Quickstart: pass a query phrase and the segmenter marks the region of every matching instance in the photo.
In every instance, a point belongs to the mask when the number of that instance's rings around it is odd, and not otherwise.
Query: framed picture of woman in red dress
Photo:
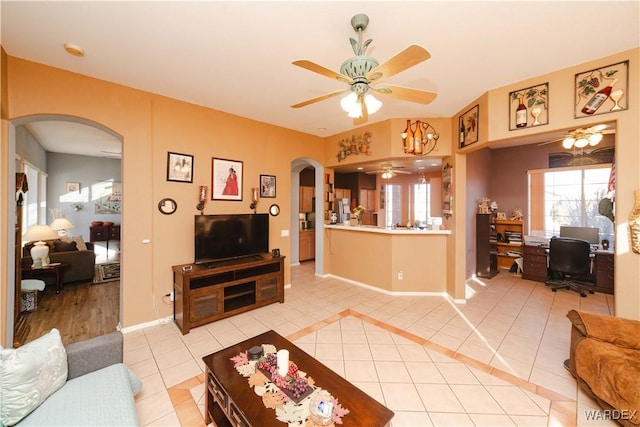
[[[226,159],[212,158],[212,189],[211,196],[212,200],[223,200],[242,201],[243,167],[243,162],[239,161]]]

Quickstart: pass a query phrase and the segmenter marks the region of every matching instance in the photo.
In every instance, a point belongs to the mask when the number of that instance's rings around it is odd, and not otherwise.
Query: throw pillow
[[[76,235],[78,236],[65,236],[61,237],[61,240],[67,242],[76,242],[77,248],[79,251],[83,251],[87,250],[87,247],[81,235]]]
[[[68,242],[60,241],[60,240],[54,242],[55,252],[57,252],[78,251],[77,243],[74,241]]]
[[[7,426],[14,425],[35,409],[52,394],[66,383],[68,370],[66,352],[62,343],[59,331],[54,328],[47,334],[16,349],[0,349],[0,388],[2,392],[2,398],[0,402],[0,421]]]

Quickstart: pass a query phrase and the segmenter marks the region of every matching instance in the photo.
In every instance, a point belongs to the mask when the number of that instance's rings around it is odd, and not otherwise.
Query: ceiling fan
[[[381,169],[365,172],[367,174],[376,174],[380,173],[383,179],[389,179],[398,174],[411,174],[411,172],[403,170],[405,166],[393,166],[390,164],[382,164]]]
[[[585,128],[580,128],[567,132],[566,136],[538,144],[538,146],[541,146],[560,141],[563,141],[563,148],[570,149],[575,146],[577,148],[583,148],[589,145],[594,146],[598,144],[602,140],[602,136],[606,134],[615,134],[615,128],[609,128],[609,126],[605,124],[599,124]]]
[[[336,96],[347,94],[341,101],[341,107],[353,118],[355,124],[367,123],[368,115],[375,113],[383,104],[375,98],[371,92],[381,95],[418,103],[429,104],[436,98],[437,94],[433,92],[392,85],[373,87],[371,83],[378,83],[413,66],[430,58],[429,52],[421,46],[415,45],[410,46],[384,63],[380,65],[376,59],[365,55],[366,50],[373,39],[362,41],[362,34],[366,29],[369,22],[368,15],[358,14],[351,18],[351,25],[358,35],[358,40],[350,38],[352,48],[356,56],[348,59],[341,65],[340,74],[308,60],[299,60],[292,62],[295,65],[347,84],[349,88],[328,93],[290,106],[294,108],[299,108]]]

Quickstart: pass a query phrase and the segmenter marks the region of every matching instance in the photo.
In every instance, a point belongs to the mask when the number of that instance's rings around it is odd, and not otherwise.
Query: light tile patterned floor
[[[354,285],[335,278],[321,278],[314,275],[312,262],[292,267],[292,287],[287,289],[284,304],[275,304],[200,327],[183,336],[172,323],[125,334],[125,362],[144,382],[143,392],[136,397],[140,425],[203,425],[204,393],[202,356],[271,329],[290,339],[310,354],[394,411],[393,426],[488,425],[604,425],[585,421],[582,413],[598,405],[576,391],[576,382],[561,364],[568,354],[570,322],[565,317],[568,310],[574,308],[609,314],[613,311],[613,297],[602,294],[589,295],[586,299],[568,291],[551,292],[544,284],[531,282],[504,271],[491,280],[470,281],[467,288],[468,304],[457,304],[440,297],[392,296]]]

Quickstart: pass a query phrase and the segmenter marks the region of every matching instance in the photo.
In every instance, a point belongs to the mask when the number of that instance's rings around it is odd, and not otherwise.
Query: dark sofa
[[[95,273],[95,255],[93,243],[87,242],[85,244],[88,250],[77,250],[77,246],[73,245],[69,246],[65,245],[56,244],[56,241],[46,241],[50,248],[49,257],[51,263],[68,263],[69,267],[64,270],[63,275],[63,283],[67,283],[83,281],[92,281]],[[22,268],[28,268],[32,266],[33,261],[30,255],[30,245],[26,244],[23,249]],[[55,284],[55,277],[52,275],[48,275],[42,278],[48,285]],[[56,247],[63,250],[57,251]],[[76,250],[64,250],[64,249],[74,249]]]

